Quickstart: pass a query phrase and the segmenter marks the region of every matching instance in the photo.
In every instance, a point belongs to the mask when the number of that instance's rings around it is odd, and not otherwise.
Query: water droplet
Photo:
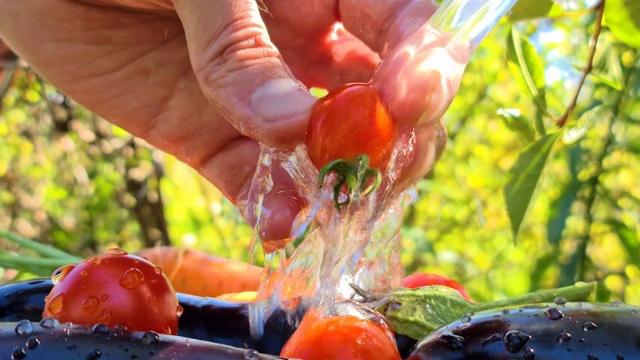
[[[107,309],[105,309],[98,315],[97,320],[100,323],[111,325],[111,312]]]
[[[499,342],[497,341],[502,341],[503,336],[499,333],[495,333],[490,336],[490,337],[483,341],[482,346],[483,347],[484,347],[492,343]]]
[[[80,272],[80,276],[83,277],[87,277],[89,274],[89,272],[85,270],[83,270]]]
[[[63,298],[64,298],[64,294],[62,291],[61,293],[55,294],[53,297],[49,298],[49,299],[46,305],[49,312],[54,315],[60,315],[62,312],[64,303]]]
[[[621,301],[617,300],[616,301],[612,301],[610,302],[610,306],[614,307],[618,307],[622,305],[623,305],[625,304]]]
[[[559,306],[561,306],[566,305],[567,301],[567,299],[562,297],[557,297],[554,301],[555,304]]]
[[[98,323],[93,326],[91,330],[93,334],[100,335],[109,335],[110,331],[109,327],[105,324],[101,323]]]
[[[450,350],[455,351],[462,349],[464,346],[465,341],[463,337],[452,333],[443,333],[438,337],[438,341],[442,343],[450,349]]]
[[[512,353],[516,353],[522,350],[526,344],[531,338],[531,335],[517,330],[510,330],[504,335],[503,340],[505,348],[508,352]]]
[[[15,330],[16,334],[21,335],[29,335],[33,333],[34,329],[35,329],[33,325],[30,321],[25,319],[20,321],[16,324]]]
[[[179,317],[184,313],[184,310],[182,306],[180,305],[178,305],[176,310],[178,318]]]
[[[82,311],[87,314],[91,314],[95,312],[98,309],[100,302],[96,297],[90,296],[85,298],[82,302]]]
[[[557,342],[561,344],[567,343],[571,340],[572,336],[570,333],[566,332],[562,332],[557,338]]]
[[[21,347],[18,347],[14,348],[11,355],[11,359],[14,360],[24,359],[27,355],[26,349],[25,349]]]
[[[588,360],[598,360],[598,356],[594,354],[588,354],[587,357]]]
[[[52,329],[58,326],[60,323],[56,318],[50,317],[46,317],[48,318],[43,318],[40,322],[40,326],[43,328],[48,329]]]
[[[38,347],[40,343],[40,339],[39,338],[35,336],[32,336],[28,338],[25,344],[28,349],[32,350]]]
[[[467,315],[469,314],[465,314],[461,316],[460,321],[463,323],[469,323],[471,320],[471,316]]]
[[[125,332],[127,331],[127,327],[123,324],[115,324],[117,325],[113,326],[113,330],[116,332],[121,332],[119,333]]]
[[[106,294],[102,294],[100,298],[100,301],[105,302],[110,298],[109,294],[108,294],[104,293]]]
[[[255,360],[259,359],[259,354],[256,350],[250,349],[249,349],[245,351],[244,355],[244,359],[247,360]]]
[[[633,315],[637,315],[638,314],[638,310],[636,309],[632,309],[631,312]]]
[[[558,320],[564,317],[564,315],[561,311],[556,308],[550,308],[545,311],[545,315],[546,315],[548,319],[553,320]]]
[[[145,277],[141,270],[135,268],[131,268],[125,272],[120,279],[119,284],[123,287],[128,289],[132,289],[140,285],[145,279]]]
[[[510,310],[508,309],[504,309],[503,308],[502,313],[506,315],[510,313]]]
[[[583,330],[586,331],[591,331],[596,329],[597,327],[597,325],[593,322],[585,322],[583,325]]]
[[[99,257],[95,257],[88,259],[86,262],[90,263],[94,265],[100,265],[102,261]]]
[[[102,353],[99,349],[94,349],[87,355],[86,359],[89,360],[93,360],[97,359],[101,357]]]
[[[154,266],[154,272],[159,275],[163,274],[162,273],[162,271],[161,267],[157,266]]]
[[[158,334],[152,331],[147,331],[141,335],[140,340],[143,344],[147,345],[154,344],[159,342],[160,338]]]
[[[522,360],[534,360],[535,358],[535,352],[533,348],[531,347],[526,347],[523,352],[522,356]]]
[[[51,280],[54,286],[64,279],[64,277],[76,267],[76,265],[65,265],[55,270],[51,277]]]
[[[172,335],[174,334],[170,326],[165,326],[163,330],[163,333],[167,334]]]
[[[114,248],[107,249],[105,252],[105,254],[110,255],[128,255],[128,252],[125,250],[121,248],[114,247]]]

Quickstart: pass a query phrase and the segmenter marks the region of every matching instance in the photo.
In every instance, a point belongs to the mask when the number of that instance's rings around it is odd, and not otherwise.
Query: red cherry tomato
[[[383,360],[400,360],[401,358],[394,339],[392,331],[384,325],[369,320],[356,317],[343,315],[330,317],[322,317],[313,311],[309,311],[296,331],[287,342],[281,352],[281,357],[309,360],[368,360],[372,359]]]
[[[177,334],[178,318],[182,311],[173,288],[161,269],[143,258],[129,254],[121,249],[110,249],[104,254],[88,259],[76,265],[69,265],[56,270],[52,277],[54,286],[45,300],[46,304],[43,317],[56,317],[59,321],[91,326],[100,323],[108,326],[123,325],[130,331],[153,331],[165,334]]]
[[[406,288],[414,288],[433,285],[441,285],[449,287],[454,289],[458,291],[462,297],[470,301],[472,301],[465,288],[455,280],[437,274],[429,273],[415,273],[406,277],[402,281],[402,286]]]
[[[369,166],[374,169],[383,170],[389,159],[398,135],[397,126],[381,99],[377,91],[369,84],[349,84],[332,91],[315,104],[309,122],[306,141],[309,155],[314,165],[320,169],[332,161],[339,159],[351,161],[361,154],[369,155]]]

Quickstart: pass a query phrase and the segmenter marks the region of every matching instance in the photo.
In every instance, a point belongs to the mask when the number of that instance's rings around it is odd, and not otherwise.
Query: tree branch
[[[571,102],[561,117],[556,120],[556,125],[560,128],[564,127],[568,118],[572,114],[576,107],[579,95],[585,83],[587,77],[593,69],[593,64],[598,41],[602,26],[605,0],[601,0],[594,6],[593,10],[596,11],[596,18],[594,31],[590,43],[590,52],[587,60],[587,64],[584,69],[579,83],[573,98]]]

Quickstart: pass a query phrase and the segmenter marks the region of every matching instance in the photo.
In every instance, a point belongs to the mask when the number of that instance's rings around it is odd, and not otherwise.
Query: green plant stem
[[[69,262],[80,262],[82,259],[51,246],[41,244],[33,240],[28,239],[8,231],[0,229],[0,238],[4,238],[13,243],[36,252],[40,255],[47,258],[58,259],[65,260]]]
[[[27,257],[15,255],[0,255],[0,262],[2,266],[6,268],[19,269],[24,267],[37,268],[55,268],[76,263],[70,259],[52,258],[41,258]]]
[[[557,298],[562,298],[568,301],[582,301],[589,298],[595,289],[596,284],[594,281],[589,283],[577,283],[574,285],[553,289],[545,289],[510,298],[482,303],[477,304],[475,308],[479,311],[495,309],[498,308],[519,305],[541,303],[554,301]]]

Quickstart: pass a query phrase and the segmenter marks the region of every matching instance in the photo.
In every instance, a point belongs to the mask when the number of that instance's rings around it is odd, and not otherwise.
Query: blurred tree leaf
[[[550,244],[555,245],[559,244],[568,219],[571,214],[571,210],[572,206],[577,199],[580,190],[582,186],[582,182],[577,179],[577,174],[575,174],[570,181],[564,188],[559,198],[552,203],[550,207],[550,218],[547,224],[547,239]],[[575,147],[570,150],[571,153],[576,153],[580,151],[580,147]]]
[[[515,29],[512,27],[508,35],[507,56],[509,67],[523,90],[531,96],[535,104],[543,113],[547,114],[546,92],[545,88],[544,67],[541,59],[534,46]]]
[[[568,126],[565,129],[562,139],[565,144],[571,144],[575,143],[585,136],[589,129],[593,127],[597,122],[608,121],[608,118],[612,116],[611,110],[607,106],[599,105],[583,113],[574,125]]]
[[[505,124],[508,128],[521,134],[530,142],[535,140],[535,131],[532,124],[528,119],[524,117],[518,109],[499,109],[497,113],[504,121]]]
[[[516,162],[509,172],[509,178],[504,188],[508,214],[511,222],[512,231],[514,239],[517,239],[522,223],[530,206],[535,200],[536,193],[541,177],[559,133],[552,133],[544,136],[524,149],[520,154]]]
[[[623,223],[617,220],[611,220],[609,223],[610,225],[618,236],[623,247],[624,247],[629,258],[629,262],[633,264],[640,264],[640,243],[637,236],[636,232]]]
[[[509,16],[509,19],[514,22],[518,21],[527,20],[552,16],[556,16],[562,14],[563,10],[561,6],[552,0],[519,0],[514,6]]]
[[[607,0],[605,3],[605,23],[616,37],[628,45],[636,48],[640,48],[640,1],[636,0]]]
[[[624,79],[620,58],[620,55],[618,50],[607,37],[599,40],[598,51],[598,55],[595,59],[591,73],[593,79],[618,91],[622,90]]]

